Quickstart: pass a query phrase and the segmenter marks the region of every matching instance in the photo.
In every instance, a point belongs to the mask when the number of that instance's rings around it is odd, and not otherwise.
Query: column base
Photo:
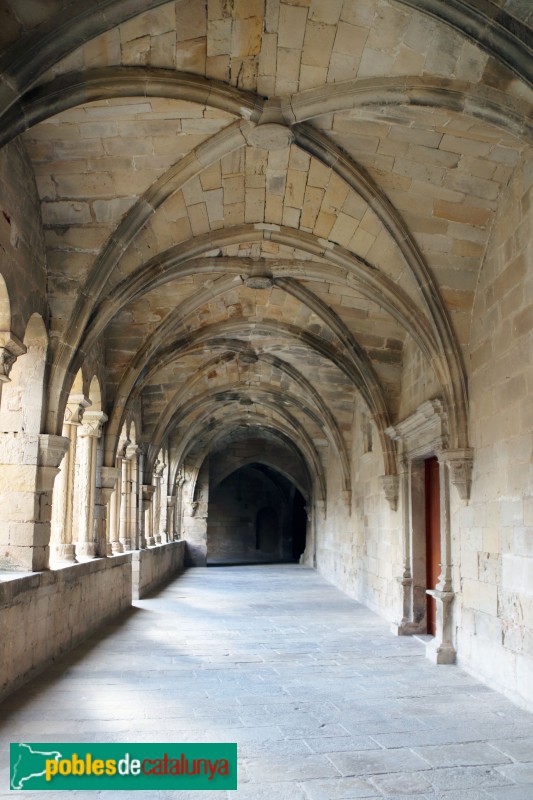
[[[426,627],[422,624],[407,620],[403,620],[399,623],[392,623],[391,628],[392,633],[399,636],[418,635],[426,633]]]
[[[434,639],[427,643],[425,656],[433,663],[444,665],[452,665],[456,663],[456,652],[452,645],[439,644]]]
[[[96,556],[96,548],[94,543],[83,543],[76,546],[76,556],[78,561],[85,561],[94,559]]]
[[[74,544],[60,544],[51,547],[50,558],[52,562],[62,564],[75,563],[77,562],[75,548]]]
[[[124,549],[122,543],[118,541],[114,541],[110,543],[110,555],[118,555],[123,553]]]

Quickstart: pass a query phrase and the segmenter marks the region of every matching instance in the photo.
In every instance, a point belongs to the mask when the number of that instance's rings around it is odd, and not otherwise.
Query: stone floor
[[[357,798],[429,800],[533,800],[533,717],[456,668],[432,665],[425,659],[421,642],[391,635],[385,622],[332,587],[313,571],[293,565],[192,569],[153,598],[136,602],[134,610],[94,637],[3,704],[0,710],[0,798],[17,796],[8,790],[8,742],[13,741],[145,742],[236,741],[240,750],[239,789],[235,792],[136,792],[134,800],[183,798],[253,800],[351,800]],[[71,792],[65,796],[92,799],[106,794],[117,800],[127,792]],[[53,798],[61,792],[19,792],[31,798]]]

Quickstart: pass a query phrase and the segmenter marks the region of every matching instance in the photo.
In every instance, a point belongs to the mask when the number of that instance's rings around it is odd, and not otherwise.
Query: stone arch
[[[243,422],[242,411],[232,411],[226,414],[223,422],[219,423],[213,415],[213,409],[208,407],[187,431],[187,437],[180,443],[175,452],[170,484],[174,486],[179,469],[184,462],[195,438],[205,427],[212,418],[213,437],[221,430],[227,431],[232,426],[253,427],[275,431],[292,450],[296,451],[303,460],[314,492],[322,501],[326,501],[326,476],[317,451],[312,441],[307,436],[303,435],[295,442],[295,431],[287,422],[273,419],[257,409],[253,412],[248,412],[246,422]],[[196,463],[194,480],[192,480],[193,494],[197,476],[209,450],[206,445],[203,456]]]
[[[323,428],[327,438],[335,451],[340,463],[343,479],[344,490],[348,492],[350,485],[350,466],[346,448],[337,424],[331,415],[325,416],[323,412],[323,403],[319,407],[319,414],[316,414],[304,400],[293,395],[290,392],[272,389],[267,390],[259,385],[251,387],[237,387],[241,398],[248,398],[252,394],[260,398],[260,404],[265,407],[280,411],[282,407],[290,402],[294,406],[299,406],[300,410],[319,428]],[[179,410],[172,401],[163,415],[161,426],[156,429],[153,439],[155,446],[169,433],[174,425],[179,424],[176,420]],[[218,401],[226,395],[233,395],[232,387],[217,387],[214,393],[214,400]],[[194,403],[188,405],[185,413],[189,414],[198,405],[202,405],[207,394],[198,396]],[[296,424],[293,415],[284,408],[282,416],[286,416],[294,426]]]
[[[216,486],[223,482],[234,471],[248,465],[258,463],[277,471],[293,483],[303,496],[307,499],[309,498],[309,488],[305,488],[302,483],[289,472],[281,465],[274,461],[265,457],[261,454],[245,457],[239,461],[237,466],[232,465],[224,472],[219,475],[214,485]]]
[[[22,97],[19,104],[5,115],[3,128],[0,137],[0,147],[21,133],[42,121],[71,108],[99,100],[142,96],[181,100],[209,106],[243,118],[255,121],[259,119],[264,101],[258,96],[212,79],[208,79],[198,75],[161,68],[138,66],[113,66],[60,75],[46,84],[41,84]]]
[[[33,126],[68,109],[94,101],[124,97],[161,97],[204,104],[253,122],[259,122],[265,106],[263,97],[199,75],[146,66],[111,66],[64,74],[27,92],[16,106],[4,116],[0,142],[2,146]],[[494,88],[429,75],[371,78],[340,82],[328,87],[327,94],[322,88],[304,90],[287,98],[281,98],[280,109],[283,121],[289,125],[300,123],[319,115],[359,107],[369,110],[375,107],[377,118],[384,105],[441,108],[481,119],[510,133],[530,140],[532,135],[527,106]]]

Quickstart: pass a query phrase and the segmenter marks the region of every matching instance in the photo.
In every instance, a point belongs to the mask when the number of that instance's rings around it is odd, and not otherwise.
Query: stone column
[[[132,545],[129,533],[129,520],[128,516],[130,503],[131,485],[129,478],[129,462],[126,456],[126,450],[129,443],[124,448],[120,461],[121,476],[120,485],[119,518],[119,538],[122,552],[128,551],[132,549]]]
[[[439,467],[440,515],[441,571],[436,588],[432,590],[428,589],[426,593],[434,597],[436,602],[436,634],[433,640],[426,646],[426,656],[438,664],[455,664],[456,654],[453,637],[453,602],[455,597],[452,581],[450,504],[450,482],[445,451],[438,451]]]
[[[78,515],[78,534],[76,548],[76,555],[79,560],[86,560],[94,558],[97,554],[97,547],[94,524],[95,518],[96,480],[97,460],[97,441],[102,433],[102,426],[107,420],[107,416],[100,411],[85,411],[82,424],[78,432],[78,468],[76,488]]]
[[[166,541],[171,542],[175,540],[175,527],[176,497],[173,495],[169,495],[167,498],[167,518]]]
[[[145,445],[138,445],[134,476],[135,478],[136,510],[135,533],[136,548],[142,549],[146,549],[145,520],[143,498],[143,481],[144,463]]]
[[[183,538],[183,487],[185,483],[185,478],[182,468],[178,472],[175,483],[175,494],[176,498],[175,505],[175,516],[174,525],[175,539],[179,540]]]
[[[142,508],[144,520],[144,530],[145,546],[151,547],[155,545],[156,541],[154,537],[153,522],[153,501],[156,489],[153,485],[142,485]]]
[[[162,476],[166,465],[162,461],[157,460],[154,466],[153,475],[154,488],[153,503],[152,509],[153,509],[152,529],[155,543],[159,545],[162,541],[161,530],[161,515],[162,483]]]
[[[97,517],[100,521],[97,531],[98,552],[100,556],[109,556],[113,555],[112,542],[111,537],[112,533],[111,524],[111,500],[115,495],[115,489],[119,475],[119,471],[114,467],[106,467],[102,466],[100,472],[100,485],[97,490]]]
[[[136,487],[137,455],[138,449],[136,445],[129,443],[125,446],[121,467],[122,473],[120,511],[119,537],[124,551],[135,549],[137,531],[137,492]]]
[[[402,522],[401,530],[402,544],[402,573],[398,580],[400,584],[401,602],[401,621],[392,625],[393,632],[399,635],[407,635],[416,632],[413,620],[413,583],[412,560],[412,549],[411,545],[412,533],[411,481],[412,477],[411,465],[406,458],[402,457],[399,461],[399,491],[401,504]]]
[[[115,469],[117,476],[115,486],[112,492],[109,508],[109,537],[111,554],[116,555],[124,552],[124,541],[121,537],[123,532],[121,527],[122,521],[123,484],[125,468],[124,462],[125,458],[125,450],[130,441],[122,442],[116,458],[116,467],[111,469]]]
[[[69,446],[61,465],[60,472],[56,479],[53,498],[51,539],[51,558],[54,562],[65,563],[71,563],[76,561],[75,552],[75,544],[73,540],[73,508],[77,443],[77,434],[86,408],[91,405],[90,400],[82,395],[71,395],[66,407],[62,435],[69,440]]]

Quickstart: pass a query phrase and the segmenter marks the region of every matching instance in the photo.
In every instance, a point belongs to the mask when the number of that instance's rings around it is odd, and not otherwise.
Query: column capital
[[[10,382],[9,374],[14,364],[18,357],[26,353],[27,349],[25,345],[10,331],[0,331],[0,382]]]
[[[397,511],[399,494],[399,475],[384,475],[379,478],[387,501],[392,511]]]
[[[50,467],[58,469],[65,454],[69,447],[70,441],[68,437],[45,434],[40,434],[38,438],[38,458],[37,465],[40,467]]]
[[[95,410],[93,411],[86,411],[84,412],[79,433],[79,436],[84,437],[90,437],[99,438],[101,435],[103,426],[108,419],[107,415],[101,411]]]
[[[141,450],[139,445],[129,442],[125,448],[124,453],[124,457],[128,460],[132,460],[140,454]]]
[[[80,425],[86,409],[93,404],[91,402],[84,394],[70,394],[65,410],[64,421],[65,424],[74,425]]]
[[[463,448],[465,449],[446,450],[442,450],[437,453],[439,461],[448,466],[451,483],[455,486],[462,500],[469,501],[470,495],[473,466],[473,448]]]
[[[152,485],[142,485],[142,500],[145,502],[149,502],[152,498],[156,488]]]
[[[99,488],[105,505],[107,504],[116,486],[119,475],[119,469],[115,467],[110,467],[102,466],[100,472],[100,486]]]
[[[153,473],[156,478],[161,478],[166,467],[166,465],[163,461],[156,460],[155,465],[154,463]]]

